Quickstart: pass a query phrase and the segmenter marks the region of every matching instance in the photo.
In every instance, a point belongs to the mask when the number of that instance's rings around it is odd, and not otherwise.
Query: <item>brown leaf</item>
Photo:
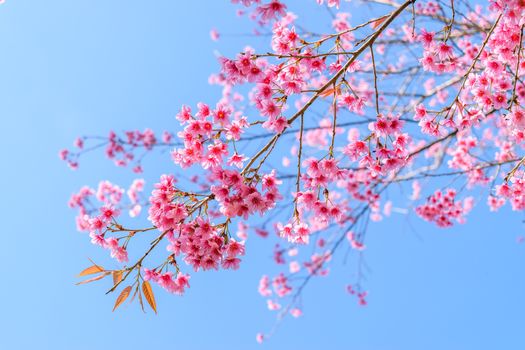
[[[81,272],[79,273],[78,277],[84,276],[97,273],[104,272],[104,268],[98,265],[95,264],[85,269]]]
[[[115,302],[115,304],[113,310],[114,311],[127,299],[130,293],[132,287],[130,285],[122,290],[120,294],[117,298]]]
[[[122,277],[123,275],[122,270],[115,270],[117,271],[112,271],[113,281],[114,285],[116,285],[120,282],[122,281]]]
[[[145,312],[144,303],[143,304],[142,294],[140,291],[138,294],[139,299],[138,297],[140,305],[143,312]],[[137,287],[137,292],[139,289],[137,285]]]
[[[381,18],[373,22],[372,22],[371,26],[374,30],[375,29],[381,25],[386,19],[388,17],[385,17]]]
[[[142,290],[146,299],[148,303],[155,313],[157,313],[156,306],[156,302],[155,300],[153,291],[149,282],[148,281],[144,281],[144,283],[142,285]]]
[[[135,289],[135,291],[132,296],[130,302],[131,303],[133,302],[139,291],[139,287],[138,285]]]
[[[325,90],[321,93],[320,92],[319,96],[324,97],[326,97],[333,96],[335,92],[335,95],[340,95],[341,93],[340,87],[338,85],[335,89],[333,88],[329,88]]]
[[[109,272],[106,272],[102,274],[94,277],[87,280],[86,280],[76,283],[76,285],[80,285],[88,283],[99,280],[109,275]]]

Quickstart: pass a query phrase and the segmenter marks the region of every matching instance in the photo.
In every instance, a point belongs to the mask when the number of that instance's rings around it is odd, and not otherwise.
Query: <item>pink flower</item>
[[[269,287],[270,285],[270,280],[268,276],[264,275],[265,276],[262,276],[259,282],[259,286],[258,290],[261,295],[265,297],[271,296],[272,292]]]
[[[327,6],[330,7],[334,7],[339,8],[340,2],[340,0],[327,0]],[[320,6],[321,5],[324,3],[324,0],[317,0],[317,2]]]
[[[269,310],[272,311],[279,310],[281,307],[282,306],[278,303],[271,300],[267,300],[267,305]]]
[[[234,166],[240,169],[243,167],[243,164],[248,158],[241,154],[235,153],[228,159],[227,165]]]
[[[297,308],[294,308],[290,310],[290,314],[294,317],[297,318],[301,316],[302,314],[302,310]]]
[[[296,273],[300,271],[300,264],[296,261],[291,261],[289,265],[289,270],[291,274]]]
[[[220,35],[218,31],[216,29],[212,29],[210,32],[210,38],[214,41],[218,41],[220,37]]]
[[[257,333],[256,336],[256,340],[258,343],[262,343],[264,340],[264,335],[261,333]]]
[[[428,32],[423,28],[422,30],[421,28],[421,33],[418,38],[423,44],[426,48],[430,47],[433,42],[435,32]]]
[[[151,281],[157,282],[159,278],[160,274],[154,270],[150,270],[146,268],[143,268],[143,272],[144,274],[143,276],[144,280],[148,281],[152,280]]]
[[[256,12],[261,18],[261,22],[267,22],[280,16],[284,16],[286,13],[286,5],[277,0],[272,0],[271,2],[265,5],[261,5],[257,7]]]
[[[240,264],[241,260],[237,258],[228,256],[229,257],[224,258],[221,266],[226,269],[230,269],[235,270],[239,269]]]
[[[177,288],[178,288],[174,280],[173,279],[173,273],[171,272],[166,272],[164,273],[159,275],[156,281],[159,285],[168,291],[174,293]]]
[[[244,202],[248,207],[251,212],[258,212],[262,214],[264,212],[266,208],[266,204],[264,199],[259,192],[253,192],[244,199]]]

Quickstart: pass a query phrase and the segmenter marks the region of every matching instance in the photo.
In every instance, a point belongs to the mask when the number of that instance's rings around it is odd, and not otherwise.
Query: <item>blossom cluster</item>
[[[464,216],[472,209],[473,203],[473,198],[469,197],[461,201],[456,200],[456,191],[452,189],[449,189],[443,192],[438,190],[428,198],[426,203],[416,208],[416,213],[426,221],[433,222],[440,227],[448,227],[453,225],[453,220],[460,222],[464,222]]]
[[[169,146],[173,137],[172,133],[165,131],[159,138],[150,128],[143,131],[135,130],[125,131],[122,136],[111,130],[106,137],[85,137],[77,138],[74,143],[74,150],[62,149],[59,153],[59,158],[67,163],[70,168],[77,169],[79,165],[79,159],[82,154],[91,150],[103,147],[105,148],[105,154],[107,158],[113,161],[116,166],[122,167],[133,165],[132,172],[139,173],[143,172],[141,161],[144,155],[158,146]],[[97,144],[87,149],[85,145],[87,141],[100,141]],[[141,150],[145,153],[137,157],[138,150]]]
[[[88,186],[84,187],[77,193],[72,195],[69,202],[69,206],[78,210],[78,214],[76,220],[78,230],[88,232],[92,243],[110,251],[110,255],[119,262],[128,262],[128,253],[124,244],[119,243],[119,239],[109,234],[119,230],[119,226],[115,220],[121,215],[121,211],[128,208],[130,217],[134,217],[139,214],[144,201],[141,197],[142,192],[144,188],[144,179],[135,179],[127,191],[129,202],[124,201],[124,196],[125,190],[118,186],[108,181],[101,181],[96,191]]]

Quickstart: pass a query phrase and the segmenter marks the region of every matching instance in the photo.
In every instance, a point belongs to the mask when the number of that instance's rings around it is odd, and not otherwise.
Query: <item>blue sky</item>
[[[523,349],[525,345],[525,245],[516,244],[516,237],[524,234],[523,215],[504,210],[493,216],[483,204],[477,206],[464,225],[443,231],[413,216],[409,219],[399,215],[369,228],[367,247],[369,305],[363,309],[343,290],[354,270],[339,255],[334,262],[333,274],[324,281],[314,281],[304,294],[304,317],[286,321],[266,344],[255,344],[255,333],[271,329],[274,319],[256,290],[258,279],[270,263],[271,242],[255,238],[248,243],[249,252],[239,272],[201,273],[194,275],[190,291],[181,298],[157,291],[159,315],[143,314],[136,305],[127,305],[117,312],[111,313],[114,296],[105,296],[106,283],[75,287],[75,275],[89,264],[88,256],[114,267],[105,254],[89,244],[87,237],[75,231],[73,212],[65,205],[71,193],[84,184],[94,185],[105,178],[128,186],[133,176],[129,171],[115,168],[99,154],[85,157],[78,172],[70,172],[57,157],[57,150],[69,146],[78,134],[106,134],[108,130],[143,129],[147,126],[157,130],[176,128],[175,113],[183,103],[192,105],[201,100],[216,101],[221,91],[206,84],[209,73],[218,70],[213,50],[232,55],[252,39],[239,34],[251,33],[252,23],[236,20],[234,7],[227,1],[66,1],[9,1],[0,8],[0,115],[2,135],[0,143],[2,198],[0,202],[3,241],[0,250],[0,301],[0,349],[133,349],[146,347],[184,349],[356,349],[363,350],[458,349]],[[149,162],[146,177],[150,184],[160,173],[174,171],[172,162]],[[297,6],[314,0],[290,1],[305,19],[314,20],[321,10],[314,6]],[[213,27],[226,34],[218,44],[209,40],[209,31]]]

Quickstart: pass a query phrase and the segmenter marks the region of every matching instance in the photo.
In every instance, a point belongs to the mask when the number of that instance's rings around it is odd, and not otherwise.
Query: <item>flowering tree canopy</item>
[[[147,191],[144,179],[137,179],[126,189],[104,180],[95,188],[85,187],[71,197],[68,205],[77,210],[76,227],[120,263],[120,270],[107,270],[97,263],[80,272],[89,282],[112,276],[113,282],[108,292],[118,292],[115,308],[135,294],[141,304],[157,310],[154,294],[155,284],[173,294],[186,294],[191,276],[202,270],[239,269],[249,232],[262,237],[275,236],[274,262],[282,267],[278,275],[262,275],[258,288],[270,310],[278,310],[279,320],[285,315],[301,316],[300,294],[312,278],[328,275],[331,258],[346,246],[362,256],[370,222],[386,219],[398,206],[412,208],[408,213],[443,228],[464,222],[476,202],[485,202],[494,212],[507,203],[516,211],[525,209],[525,95],[523,47],[523,28],[525,24],[525,0],[492,0],[474,4],[467,0],[364,0],[358,1],[317,0],[318,5],[329,9],[326,25],[331,31],[319,33],[293,13],[298,2],[279,0],[232,0],[241,16],[248,16],[257,28],[254,38],[268,44],[268,51],[259,52],[247,46],[236,57],[218,57],[218,72],[210,76],[210,83],[222,87],[222,98],[217,101],[203,101],[194,106],[181,106],[176,118],[180,124],[179,130],[110,132],[107,137],[79,137],[73,150],[62,150],[59,155],[72,169],[77,168],[82,155],[103,148],[108,159],[139,174],[143,172],[143,159],[151,153],[170,149],[170,157],[165,157],[166,169],[179,169],[170,174],[158,174],[157,182]],[[366,292],[359,274],[346,288],[362,305],[366,305]],[[390,200],[388,194],[393,184],[408,188],[410,195]],[[351,16],[352,9],[366,6],[369,19],[355,23]],[[213,29],[209,36],[219,41],[221,34]],[[135,238],[146,236],[148,243]]]

